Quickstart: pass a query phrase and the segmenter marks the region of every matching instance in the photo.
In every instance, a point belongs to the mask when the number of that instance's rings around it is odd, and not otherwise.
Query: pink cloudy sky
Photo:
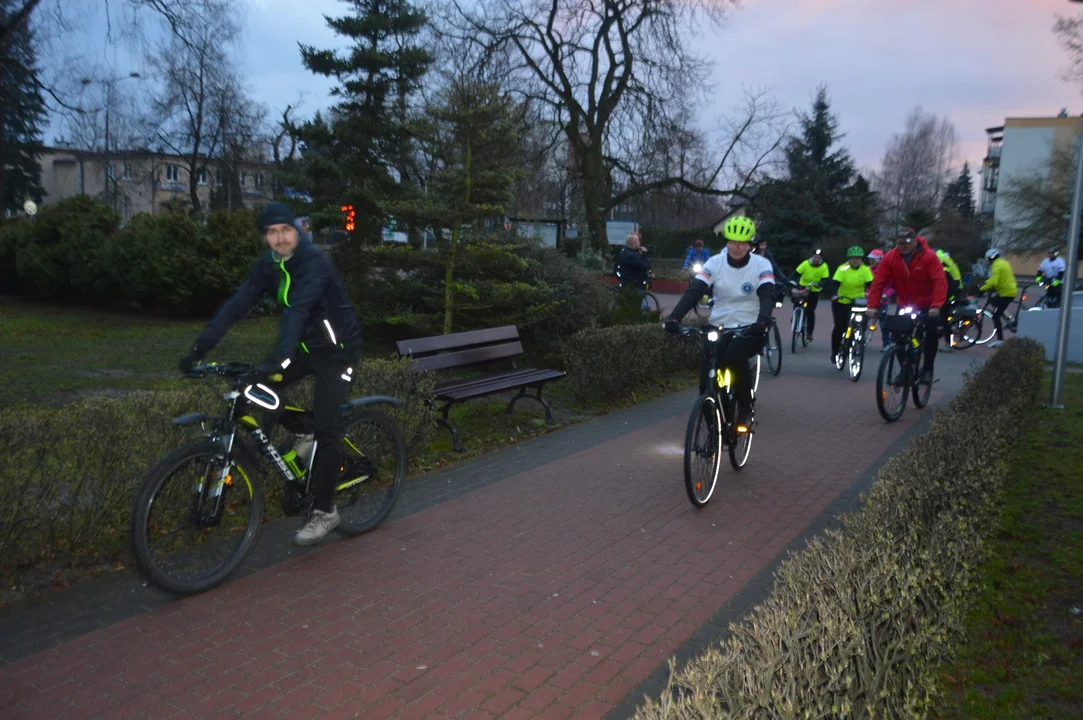
[[[721,29],[704,28],[695,39],[696,46],[714,63],[714,96],[699,120],[706,130],[741,97],[743,87],[769,89],[784,107],[807,109],[817,85],[826,84],[852,153],[863,168],[876,168],[889,138],[902,129],[907,113],[916,105],[952,119],[960,138],[959,161],[979,162],[985,151],[985,127],[1000,125],[1006,116],[1055,115],[1064,106],[1073,114],[1083,114],[1083,96],[1079,88],[1060,81],[1068,61],[1051,32],[1056,15],[1083,15],[1083,6],[1064,0],[742,0]],[[328,106],[330,83],[302,69],[296,43],[335,48],[342,43],[325,25],[323,15],[341,16],[348,6],[337,0],[246,0],[248,28],[242,58],[251,94],[273,111],[305,94],[304,114]],[[137,59],[113,55],[114,72],[142,69]],[[102,37],[104,31],[87,22],[86,33]]]
[[[851,149],[861,167],[875,168],[891,135],[901,130],[908,111],[916,105],[952,119],[960,136],[960,158],[976,163],[984,154],[986,127],[1002,124],[1005,116],[1054,115],[1064,106],[1073,114],[1083,113],[1083,93],[1059,79],[1068,64],[1051,31],[1056,14],[1083,14],[1083,8],[1064,0],[743,0],[720,30],[703,30],[695,42],[715,63],[716,100],[702,118],[704,127],[713,126],[715,117],[739,99],[742,86],[770,89],[784,106],[806,108],[817,85],[826,84]],[[249,15],[248,65],[257,97],[271,105],[280,104],[305,88],[310,94],[306,106],[313,109],[324,102],[327,84],[301,70],[292,38],[325,47],[337,44],[322,22],[321,14],[339,15],[346,6],[335,0],[253,0]]]

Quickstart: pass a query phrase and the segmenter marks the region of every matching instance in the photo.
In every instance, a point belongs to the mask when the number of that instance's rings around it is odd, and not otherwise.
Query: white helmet
[[[991,248],[985,252],[985,259],[992,260],[1000,256],[1000,251],[994,248]]]

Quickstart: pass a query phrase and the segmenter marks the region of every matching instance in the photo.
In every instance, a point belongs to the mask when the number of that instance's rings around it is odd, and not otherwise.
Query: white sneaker
[[[309,521],[295,536],[295,544],[299,546],[310,546],[318,543],[332,530],[340,524],[340,517],[337,512],[337,508],[333,508],[332,512],[328,513],[320,510],[314,510]]]
[[[998,340],[994,340],[988,344],[989,349],[990,348],[996,348],[1002,345],[1003,341]]]

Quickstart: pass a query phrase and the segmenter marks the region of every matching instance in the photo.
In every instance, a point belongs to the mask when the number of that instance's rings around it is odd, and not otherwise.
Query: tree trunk
[[[457,219],[452,231],[451,246],[445,276],[445,312],[443,334],[451,334],[453,326],[454,292],[454,280],[455,262],[459,246],[463,224],[461,219]],[[470,204],[472,185],[472,147],[468,138],[465,147],[464,165],[465,185],[463,208],[463,215]]]
[[[611,195],[604,160],[600,151],[600,141],[584,149],[582,160],[583,186],[585,211],[591,247],[604,252],[608,249],[608,244],[606,216],[608,212]]]

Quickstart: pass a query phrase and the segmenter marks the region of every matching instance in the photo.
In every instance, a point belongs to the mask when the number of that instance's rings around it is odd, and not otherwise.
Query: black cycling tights
[[[714,343],[716,351],[716,367],[720,369],[727,368],[731,371],[736,400],[740,408],[745,409],[751,407],[751,387],[752,379],[749,369],[749,360],[758,354],[763,346],[764,340],[761,334],[757,337],[742,337]],[[714,380],[701,375],[700,392],[705,392],[709,384]]]
[[[819,293],[810,291],[808,295],[808,299],[806,311],[806,332],[809,337],[812,337],[815,326],[815,312],[819,299]]]
[[[1014,300],[1014,298],[1008,297],[998,297],[995,302],[995,306],[992,316],[993,321],[996,332],[996,340],[1003,340],[1003,330],[1001,320],[1004,313]]]

